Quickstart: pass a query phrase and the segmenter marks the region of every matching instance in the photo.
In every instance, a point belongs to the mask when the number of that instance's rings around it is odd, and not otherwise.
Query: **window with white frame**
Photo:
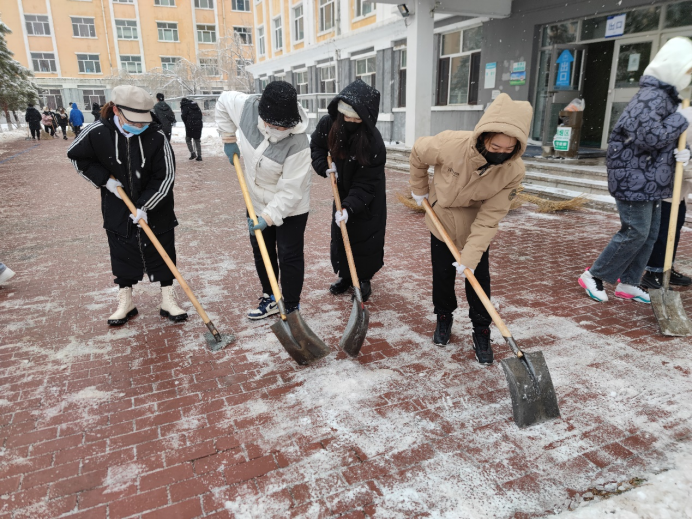
[[[141,56],[135,55],[121,55],[120,57],[121,69],[131,74],[140,74],[143,72]]]
[[[235,11],[250,11],[250,0],[232,0],[232,10]]]
[[[482,26],[481,26],[441,35],[440,44],[440,55],[438,69],[436,104],[441,106],[448,105],[476,104],[478,100],[478,93],[480,70],[480,52],[482,41]]]
[[[160,6],[175,7],[175,0],[154,0],[154,5],[156,6]]]
[[[236,74],[237,76],[241,76],[245,74],[246,68],[248,65],[252,65],[253,62],[251,60],[243,59],[236,59]]]
[[[335,0],[319,0],[319,31],[322,32],[334,29],[335,11]]]
[[[197,24],[197,37],[199,43],[216,43],[216,29],[215,25],[201,25]]]
[[[293,74],[295,87],[298,94],[308,94],[308,74],[307,69],[303,71],[295,71]]]
[[[304,40],[304,23],[303,4],[301,4],[293,8],[293,37],[295,42],[299,42]]]
[[[261,78],[260,77],[259,82],[260,93],[264,91],[268,84],[268,79],[266,78]]]
[[[398,107],[406,107],[406,83],[407,75],[406,77],[407,67],[407,48],[400,49],[399,60],[398,87]]]
[[[375,8],[376,4],[367,0],[355,0],[354,12],[356,18],[368,16],[369,14],[373,13]]]
[[[86,38],[96,38],[94,18],[78,17],[71,17],[73,33],[73,37]]]
[[[36,72],[49,73],[53,72],[57,72],[55,56],[53,53],[43,53],[31,52],[31,54],[33,69]]]
[[[242,45],[252,45],[252,40],[251,27],[233,27],[234,34]]]
[[[258,52],[259,57],[260,56],[264,56],[266,53],[265,40],[264,27],[258,27],[257,30]]]
[[[138,40],[137,20],[116,19],[115,22],[117,37],[118,39],[129,40]]]
[[[331,65],[322,67],[317,70],[319,71],[320,93],[336,93],[335,74],[335,65]],[[320,98],[319,103],[319,109],[326,109],[329,100],[326,98]]]
[[[105,104],[106,101],[105,96],[105,90],[93,89],[86,89],[82,91],[83,95],[84,106],[86,107],[86,110],[91,111],[93,103],[97,103],[101,106]]]
[[[219,76],[218,64],[218,60],[215,58],[200,58],[199,63],[201,68],[206,75],[213,76]]]
[[[77,54],[78,64],[79,73],[94,74],[101,74],[101,69],[100,62],[98,54]]]
[[[131,4],[134,3],[134,0],[112,0],[114,4],[115,3],[127,3]]]
[[[283,38],[282,19],[281,15],[273,19],[273,36],[274,50],[282,50],[283,46]]]
[[[376,71],[376,56],[360,59],[355,61],[356,69],[356,78],[362,80],[370,86],[375,87]]]
[[[175,42],[179,41],[178,34],[178,27],[177,23],[173,22],[157,22],[158,36],[159,41],[170,41]]]
[[[181,60],[181,57],[171,56],[161,56],[161,66],[163,70],[174,70]]]
[[[26,30],[28,35],[39,36],[49,36],[51,33],[50,28],[49,17],[46,15],[38,15],[24,14]]]
[[[195,7],[201,9],[214,9],[213,0],[195,0],[194,3],[195,3]]]

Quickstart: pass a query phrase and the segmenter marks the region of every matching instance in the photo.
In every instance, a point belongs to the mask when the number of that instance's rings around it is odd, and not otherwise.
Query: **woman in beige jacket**
[[[486,293],[490,296],[489,258],[488,247],[497,231],[499,222],[507,213],[525,174],[525,168],[521,156],[525,150],[533,111],[529,102],[512,101],[507,94],[501,94],[489,107],[473,131],[445,131],[435,136],[419,138],[415,143],[410,156],[410,184],[414,198],[420,206],[424,198],[428,198],[437,215],[461,252],[461,263],[457,263],[428,216],[425,221],[431,233],[431,252],[433,272],[433,302],[437,316],[437,326],[433,337],[434,343],[443,346],[449,342],[453,320],[452,313],[457,307],[454,285],[457,272],[464,278],[463,271],[466,267],[471,269]],[[469,305],[469,316],[473,325],[473,347],[479,364],[490,364],[494,361],[490,342],[490,317],[468,281],[466,281],[466,295]],[[428,166],[434,166],[434,174],[430,183],[428,173]]]

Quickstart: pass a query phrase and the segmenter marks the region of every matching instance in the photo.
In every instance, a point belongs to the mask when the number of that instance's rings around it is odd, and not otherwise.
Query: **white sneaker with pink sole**
[[[617,286],[615,292],[615,296],[619,298],[631,300],[647,304],[650,304],[650,297],[648,293],[640,287],[622,283],[620,282]]]

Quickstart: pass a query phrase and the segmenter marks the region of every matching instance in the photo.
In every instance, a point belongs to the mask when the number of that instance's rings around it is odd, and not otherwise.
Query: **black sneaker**
[[[658,273],[647,271],[646,270],[641,280],[641,286],[651,289],[662,289],[662,273]],[[672,283],[672,275],[671,277],[671,285]]]
[[[197,156],[196,161],[201,161],[203,160],[201,156]]]
[[[195,153],[191,153],[190,158],[189,156],[189,160],[192,160],[196,159],[197,155]]]
[[[450,313],[437,313],[437,325],[434,334],[433,340],[435,344],[442,347],[448,344],[450,340],[453,321],[453,315]]]
[[[365,281],[361,281],[361,293],[363,301],[363,302],[367,302],[372,292],[370,280],[363,280]]]
[[[494,358],[491,346],[491,336],[489,328],[475,328],[472,334],[473,342],[473,347],[476,358],[480,364],[489,365],[493,363]]]
[[[673,267],[671,270],[670,285],[681,286],[690,286],[692,283],[692,278],[684,275],[676,271]]]
[[[350,279],[343,278],[339,278],[336,282],[332,283],[329,288],[330,293],[334,295],[339,295],[344,293],[353,285]]]

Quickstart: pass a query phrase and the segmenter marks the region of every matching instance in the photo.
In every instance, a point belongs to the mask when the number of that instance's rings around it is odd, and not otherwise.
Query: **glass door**
[[[558,125],[558,115],[573,99],[582,97],[584,82],[584,71],[587,55],[587,46],[574,44],[558,44],[553,46],[550,56],[546,56],[546,69],[548,81],[546,90],[542,93],[544,98],[542,141],[545,147],[551,145]]]
[[[632,98],[639,89],[639,80],[658,49],[657,38],[653,36],[645,38],[621,39],[616,41],[612,67],[606,112],[601,147],[606,150],[611,131],[617,121]]]

